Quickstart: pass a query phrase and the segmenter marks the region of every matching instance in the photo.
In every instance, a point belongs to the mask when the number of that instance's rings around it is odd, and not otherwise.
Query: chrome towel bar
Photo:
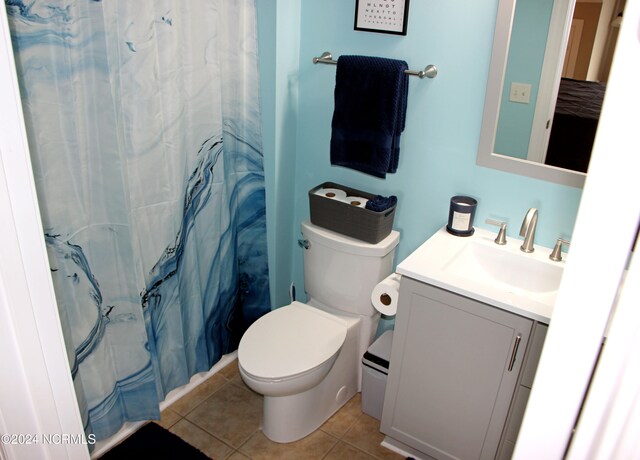
[[[423,77],[431,78],[435,78],[438,72],[436,65],[427,65],[424,69],[419,71],[413,70],[406,70],[405,73],[411,76],[416,76],[422,79]],[[332,54],[329,52],[325,52],[319,57],[314,57],[312,61],[315,64],[319,63],[336,65],[337,61],[332,59]]]

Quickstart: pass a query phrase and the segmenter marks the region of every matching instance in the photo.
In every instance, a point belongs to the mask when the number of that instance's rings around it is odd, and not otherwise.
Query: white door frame
[[[563,459],[575,428],[575,443],[569,452],[571,459],[608,458],[595,456],[604,446],[600,437],[609,426],[602,426],[602,419],[618,426],[617,439],[626,439],[627,435],[633,436],[633,426],[620,423],[619,414],[607,413],[600,401],[605,400],[620,407],[632,407],[637,401],[627,400],[634,390],[638,394],[640,386],[622,391],[622,382],[594,383],[593,391],[587,397],[580,420],[576,423],[612,310],[615,306],[619,288],[626,301],[640,304],[637,289],[621,286],[640,218],[640,182],[637,177],[640,166],[640,130],[636,127],[640,104],[640,89],[637,84],[640,79],[640,0],[632,0],[628,3],[619,37],[587,177],[578,213],[569,257],[558,295],[551,322],[514,454],[513,459]],[[616,361],[611,349],[605,346],[603,356],[610,373],[624,375],[626,361]],[[632,349],[634,343],[612,326],[608,340],[621,350]],[[626,319],[636,323],[626,325],[640,327],[638,315],[628,315]],[[640,385],[638,378],[633,384]],[[589,454],[581,457],[580,452]]]
[[[575,0],[556,0],[553,7],[539,84],[527,156],[527,160],[545,164],[547,150],[563,66],[575,4]]]
[[[0,373],[0,431],[3,435],[1,454],[8,459],[31,458],[56,459],[88,459],[89,455],[76,399],[60,324],[43,235],[29,154],[5,8],[0,9],[0,120],[0,219],[0,349],[2,353],[2,369]],[[43,435],[61,435],[49,443]],[[68,435],[66,443],[62,435]]]

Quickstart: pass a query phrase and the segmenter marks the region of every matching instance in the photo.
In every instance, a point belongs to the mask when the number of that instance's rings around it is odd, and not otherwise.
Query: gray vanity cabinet
[[[389,443],[401,448],[413,449],[438,459],[495,459],[516,386],[534,321],[448,291],[403,277],[401,282],[399,300],[381,428]]]
[[[516,388],[507,420],[503,433],[497,457],[498,460],[510,460],[514,450],[516,441],[522,422],[525,410],[531,390],[548,328],[545,324],[535,322],[532,335],[527,349],[523,367],[518,384]]]

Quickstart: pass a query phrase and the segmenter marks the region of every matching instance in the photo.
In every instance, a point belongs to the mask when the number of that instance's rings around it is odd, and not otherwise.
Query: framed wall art
[[[409,0],[356,0],[355,13],[354,29],[360,31],[364,31],[403,35],[407,35],[407,28],[409,4]]]

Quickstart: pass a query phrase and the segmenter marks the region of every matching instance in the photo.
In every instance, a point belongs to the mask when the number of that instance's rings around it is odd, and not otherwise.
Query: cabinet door
[[[424,453],[439,459],[494,459],[516,384],[533,321],[450,292],[403,277],[401,286],[381,429],[383,433]]]

